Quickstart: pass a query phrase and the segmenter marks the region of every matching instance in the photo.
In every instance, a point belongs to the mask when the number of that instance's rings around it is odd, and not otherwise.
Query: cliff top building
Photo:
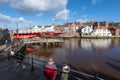
[[[103,22],[93,22],[93,26],[94,30],[95,28],[106,27],[106,28],[109,27],[109,22],[105,21]]]

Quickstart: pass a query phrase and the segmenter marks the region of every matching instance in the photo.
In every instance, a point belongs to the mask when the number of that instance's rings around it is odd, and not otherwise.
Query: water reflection
[[[80,71],[86,71],[90,72],[95,71],[109,75],[120,79],[120,77],[117,75],[120,75],[120,62],[119,64],[120,58],[120,40],[118,39],[79,39],[71,38],[73,39],[68,39],[64,41],[64,43],[56,47],[57,46],[44,47],[37,45],[37,47],[33,47],[37,49],[37,50],[31,53],[33,54],[40,57],[41,58],[47,58],[45,59],[52,57],[55,61],[55,62],[59,64],[67,63],[72,66],[71,67]],[[34,46],[36,46],[35,44]]]
[[[81,39],[81,48],[88,50],[94,50],[92,49],[97,50],[104,50],[110,47],[112,40],[110,39]]]
[[[29,54],[37,56],[41,58],[49,58],[53,56],[54,54],[54,48],[41,46],[39,45],[27,45],[26,51],[25,52],[26,54],[30,53]],[[35,50],[30,52],[28,49],[27,51],[27,49],[30,48],[33,50]],[[33,47],[31,47],[31,46],[32,46]]]
[[[78,42],[81,40],[79,39],[71,38],[73,39],[65,40],[64,43],[62,47],[68,51],[69,52],[75,52],[76,50],[79,46]]]

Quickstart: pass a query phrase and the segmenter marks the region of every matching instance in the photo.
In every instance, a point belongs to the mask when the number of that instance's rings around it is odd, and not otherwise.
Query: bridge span
[[[49,38],[45,37],[43,38],[39,37],[35,37],[33,38],[29,38],[23,39],[23,43],[26,44],[38,43],[42,45],[56,44],[64,42],[63,39],[57,38]]]

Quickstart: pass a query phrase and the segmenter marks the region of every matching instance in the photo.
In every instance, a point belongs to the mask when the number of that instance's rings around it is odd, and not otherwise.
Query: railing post
[[[33,57],[32,55],[31,67],[31,70],[33,73],[34,69],[34,64]]]
[[[98,79],[98,75],[97,73],[94,77],[95,80],[100,80]]]
[[[7,50],[8,54],[8,60],[10,60],[10,52],[8,51]]]

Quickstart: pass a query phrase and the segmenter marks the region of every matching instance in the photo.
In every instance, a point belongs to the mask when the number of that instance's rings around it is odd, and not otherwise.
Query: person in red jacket
[[[52,58],[51,57],[45,67],[44,73],[47,79],[48,80],[55,80],[55,78],[57,74],[57,68]]]

